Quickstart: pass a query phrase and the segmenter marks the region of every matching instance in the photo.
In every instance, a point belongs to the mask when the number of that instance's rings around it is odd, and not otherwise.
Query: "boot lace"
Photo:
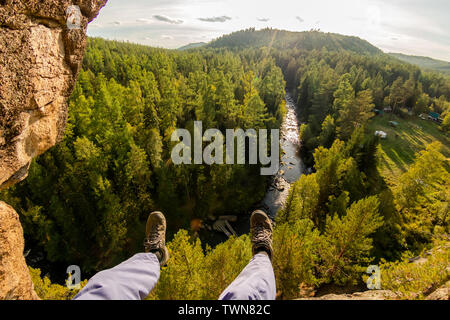
[[[270,230],[267,229],[262,226],[256,226],[253,231],[252,243],[260,246],[261,245],[268,247],[270,247],[271,243],[271,234]]]
[[[148,237],[144,239],[144,248],[148,251],[159,249],[161,246],[161,242],[162,242],[159,234],[158,231],[154,231],[150,233]]]

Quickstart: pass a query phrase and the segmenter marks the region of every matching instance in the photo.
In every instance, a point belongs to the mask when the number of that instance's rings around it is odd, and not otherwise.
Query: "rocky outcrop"
[[[23,231],[17,214],[13,208],[0,201],[0,299],[37,299],[38,297],[34,291],[27,265],[23,257],[24,243]]]
[[[358,292],[350,294],[328,294],[323,296],[303,299],[299,300],[382,300],[395,299],[396,295],[392,291],[386,290],[369,290],[371,291]]]
[[[57,143],[63,137],[67,115],[67,100],[71,93],[80,67],[86,45],[86,30],[88,22],[96,16],[107,0],[0,0],[0,190],[26,178],[31,158],[41,154]],[[78,13],[69,9],[74,5],[78,6]]]
[[[63,137],[67,116],[67,101],[73,89],[81,64],[86,44],[86,29],[89,22],[94,19],[107,0],[0,0],[0,189],[6,188],[24,179],[27,175],[31,160],[56,144]],[[23,233],[17,214],[14,209],[0,201],[0,299],[33,299],[37,297],[32,288],[32,284],[23,255],[24,244]]]
[[[318,297],[304,298],[298,300],[395,300],[400,299],[398,295],[392,291],[388,290],[368,290],[370,291],[357,292],[350,294],[329,294]],[[425,296],[424,300],[450,300],[450,280],[446,283],[430,294]],[[419,298],[419,293],[418,293],[415,299]]]
[[[446,284],[445,284],[432,293],[426,297],[426,300],[450,300],[450,281],[447,281]]]

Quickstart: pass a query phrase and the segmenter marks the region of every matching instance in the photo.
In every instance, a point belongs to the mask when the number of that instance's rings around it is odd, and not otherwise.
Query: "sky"
[[[357,36],[368,41],[386,52],[397,52],[406,54],[426,56],[450,62],[450,0],[444,0],[303,0],[109,0],[106,6],[88,28],[88,36],[128,41],[147,45],[174,49],[190,43],[208,42],[222,35],[251,27],[259,29],[269,27],[293,31],[305,31],[318,28],[322,31]]]

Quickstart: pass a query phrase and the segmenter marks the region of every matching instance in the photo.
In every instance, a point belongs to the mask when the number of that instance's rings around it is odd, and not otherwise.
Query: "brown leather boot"
[[[164,216],[161,212],[152,212],[149,216],[147,221],[146,228],[146,237],[144,241],[144,247],[146,253],[152,252],[157,256],[161,266],[165,266],[169,258],[169,253],[167,248],[165,244],[166,232],[166,220]]]
[[[253,212],[250,220],[251,238],[253,255],[254,255],[262,251],[266,252],[271,260],[273,256],[272,237],[273,232],[272,223],[270,219],[262,210],[257,210]]]

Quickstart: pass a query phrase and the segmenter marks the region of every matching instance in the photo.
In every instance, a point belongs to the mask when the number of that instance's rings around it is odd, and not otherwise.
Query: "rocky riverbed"
[[[282,125],[280,136],[281,151],[283,154],[281,159],[280,168],[277,174],[272,177],[272,181],[265,197],[262,202],[262,205],[273,219],[274,218],[278,210],[283,207],[288,196],[290,186],[300,178],[304,171],[304,165],[299,154],[300,143],[299,138],[299,124],[297,114],[297,107],[292,96],[288,92],[286,95],[286,100],[287,114]]]

